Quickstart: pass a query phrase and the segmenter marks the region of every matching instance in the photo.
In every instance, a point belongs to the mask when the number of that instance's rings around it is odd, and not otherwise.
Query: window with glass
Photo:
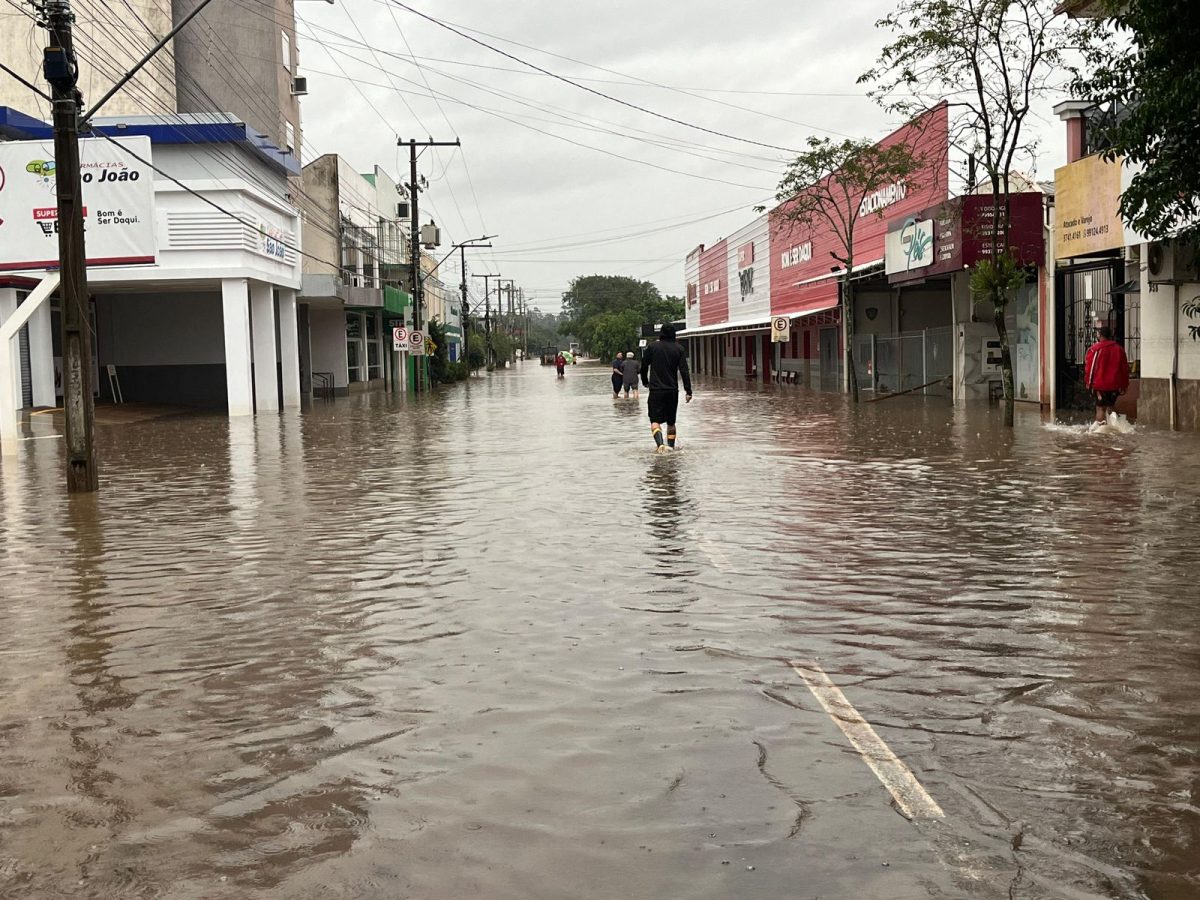
[[[381,331],[378,314],[372,312],[366,316],[367,330],[367,353],[368,379],[383,378],[381,341],[380,336]]]
[[[346,315],[347,329],[347,375],[349,384],[364,381],[364,364],[362,314],[355,312],[351,312]]]

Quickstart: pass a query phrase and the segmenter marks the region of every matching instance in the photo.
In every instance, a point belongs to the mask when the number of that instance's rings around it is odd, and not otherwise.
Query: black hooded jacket
[[[691,395],[692,389],[686,355],[681,345],[677,341],[660,339],[647,347],[643,354],[640,376],[642,383],[652,391],[669,391],[678,392],[680,379],[687,395]]]

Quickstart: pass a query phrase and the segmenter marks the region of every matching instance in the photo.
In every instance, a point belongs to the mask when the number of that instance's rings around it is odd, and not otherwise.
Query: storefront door
[[[819,356],[821,389],[826,390],[836,390],[840,381],[838,359],[838,329],[834,327],[821,328],[819,335]]]

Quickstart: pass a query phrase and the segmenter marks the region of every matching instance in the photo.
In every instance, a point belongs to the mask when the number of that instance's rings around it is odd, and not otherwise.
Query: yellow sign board
[[[1056,221],[1054,239],[1054,254],[1057,259],[1085,256],[1126,246],[1126,234],[1119,212],[1123,166],[1120,160],[1109,162],[1097,154],[1079,160],[1056,171]]]

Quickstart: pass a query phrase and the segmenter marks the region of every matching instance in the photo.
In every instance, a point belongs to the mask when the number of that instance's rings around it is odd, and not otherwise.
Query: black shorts
[[[680,394],[676,391],[660,391],[650,390],[648,400],[648,408],[649,418],[652,423],[664,423],[670,425],[675,425]]]
[[[1094,392],[1097,406],[1110,407],[1114,407],[1121,392],[1118,391],[1104,391],[1096,390]]]
[[[611,378],[614,393],[618,393],[621,388],[623,380],[623,376],[621,375],[614,374]]]

